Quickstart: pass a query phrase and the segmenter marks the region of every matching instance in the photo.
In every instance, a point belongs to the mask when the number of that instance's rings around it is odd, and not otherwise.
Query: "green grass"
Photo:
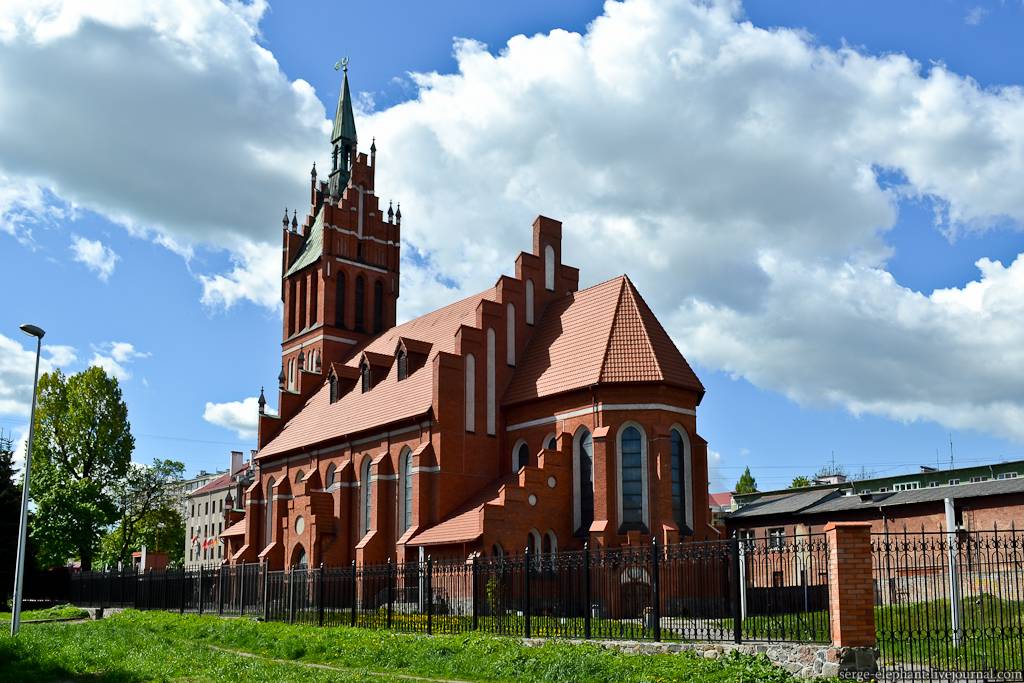
[[[119,681],[364,680],[368,672],[383,672],[386,679],[396,674],[475,681],[626,681],[788,682],[796,680],[764,658],[734,655],[711,661],[689,653],[657,655],[631,655],[585,643],[554,641],[532,648],[517,640],[474,633],[433,637],[339,627],[316,627],[191,615],[128,611],[100,621],[77,624],[37,624],[23,630],[16,640],[0,635],[0,680],[39,681],[62,680]],[[297,663],[278,663],[215,651],[210,646],[252,653],[274,660],[290,660]],[[296,664],[317,662],[344,670],[326,672]]]
[[[68,604],[64,604],[45,609],[35,610],[23,611],[21,615],[21,623],[27,622],[59,619],[79,619],[88,617],[88,612],[81,608]],[[11,619],[11,612],[0,613],[0,621],[9,622]]]

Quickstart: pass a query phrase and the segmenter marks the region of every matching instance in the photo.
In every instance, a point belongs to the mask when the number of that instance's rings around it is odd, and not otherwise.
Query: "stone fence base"
[[[732,651],[748,655],[764,654],[774,664],[796,676],[806,679],[831,678],[844,674],[858,674],[857,678],[877,672],[878,649],[866,647],[856,648],[819,644],[781,643],[688,642],[684,643],[590,640],[586,642],[628,653],[643,654],[666,654],[690,651],[709,659],[716,659]],[[523,640],[527,645],[542,645],[551,639],[532,638]]]

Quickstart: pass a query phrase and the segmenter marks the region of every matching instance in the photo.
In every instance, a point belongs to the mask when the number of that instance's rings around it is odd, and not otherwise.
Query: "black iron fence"
[[[509,636],[653,640],[701,640],[829,642],[827,545],[822,535],[753,541],[732,540],[561,552],[539,555],[524,554],[408,563],[268,570],[264,564],[224,565],[214,569],[153,571],[144,573],[85,572],[72,579],[72,594],[75,604],[242,616],[315,625],[345,625],[423,633],[456,633],[474,630]]]
[[[872,539],[876,629],[883,670],[895,675],[973,677],[1000,672],[1002,680],[1024,680],[1024,536],[1012,529],[1008,531],[972,532],[931,532],[875,534]],[[1005,678],[1005,672],[1016,672],[1017,677]]]

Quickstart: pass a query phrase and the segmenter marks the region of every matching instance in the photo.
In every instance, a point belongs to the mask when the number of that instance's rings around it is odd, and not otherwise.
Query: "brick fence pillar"
[[[832,522],[823,527],[829,546],[829,615],[833,646],[848,648],[873,648],[876,644],[873,598],[871,538],[871,524],[866,522]]]

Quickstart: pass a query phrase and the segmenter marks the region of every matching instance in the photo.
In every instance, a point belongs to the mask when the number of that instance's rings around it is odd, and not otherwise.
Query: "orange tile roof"
[[[424,415],[431,408],[433,392],[431,360],[439,352],[454,352],[455,336],[461,324],[475,324],[477,307],[481,300],[494,297],[494,287],[392,328],[355,350],[344,364],[350,368],[358,365],[363,352],[392,355],[401,336],[431,344],[427,363],[399,382],[397,378],[397,366],[393,363],[386,376],[363,395],[358,384],[332,404],[329,400],[329,389],[326,383],[311,397],[303,408],[286,424],[280,433],[256,455],[261,458],[317,443],[350,435],[391,423]]]
[[[483,534],[483,508],[489,502],[498,500],[500,488],[511,478],[506,476],[498,479],[485,486],[483,490],[439,523],[422,531],[408,541],[409,544],[419,546],[456,544],[474,541]]]
[[[567,296],[565,300],[552,302],[544,314],[504,396],[504,403],[513,403],[582,388],[602,382],[639,382],[662,381],[703,391],[699,380],[628,278],[621,276]]]
[[[247,517],[242,517],[242,519],[224,530],[220,535],[221,537],[232,536],[241,536],[245,534],[246,528],[246,521]]]
[[[231,477],[230,473],[226,472],[225,473],[212,480],[203,486],[188,493],[186,497],[190,497],[219,490],[230,487],[231,481]]]

